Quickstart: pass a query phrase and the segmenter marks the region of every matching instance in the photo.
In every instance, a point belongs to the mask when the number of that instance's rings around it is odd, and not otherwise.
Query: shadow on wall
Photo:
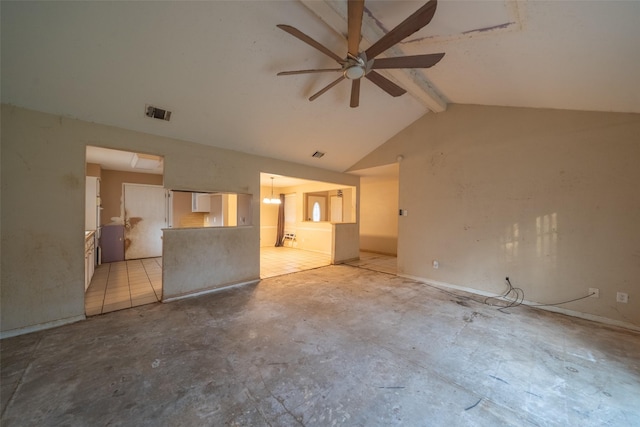
[[[388,255],[397,256],[397,236],[388,236],[374,235],[360,234],[360,246],[361,250],[366,251],[370,251],[378,253],[382,253]]]

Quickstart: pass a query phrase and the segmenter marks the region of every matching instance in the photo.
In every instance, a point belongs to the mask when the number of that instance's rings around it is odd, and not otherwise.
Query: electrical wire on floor
[[[502,294],[497,296],[485,298],[484,303],[492,307],[497,306],[491,301],[499,301],[501,302],[497,311],[506,312],[503,310],[523,305],[531,307],[556,306],[588,298],[596,293],[591,293],[585,296],[559,302],[543,304],[528,304],[524,303],[524,291],[520,288],[514,287],[511,283],[508,276],[505,278],[509,288]],[[502,302],[506,302],[506,305],[502,305]]]
[[[524,292],[521,288],[517,288],[513,287],[508,277],[506,277],[506,281],[508,285],[508,289],[502,294],[497,296],[484,298],[484,304],[494,307],[495,305],[490,301],[500,301],[500,304],[498,310],[501,311],[508,308],[516,307],[522,304],[524,300]],[[506,301],[506,306],[501,304]]]

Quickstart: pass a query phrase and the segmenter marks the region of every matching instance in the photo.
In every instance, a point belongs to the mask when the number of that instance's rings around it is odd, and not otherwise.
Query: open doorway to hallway
[[[168,226],[168,214],[167,193],[163,186],[163,157],[153,155],[88,146],[86,152],[87,190],[86,197],[85,246],[94,250],[85,252],[86,271],[85,278],[85,312],[88,316],[160,301],[162,297],[162,229]]]
[[[391,273],[397,273],[398,237],[399,205],[399,162],[387,165],[350,172],[361,176],[360,187],[360,261],[354,264],[364,267]]]

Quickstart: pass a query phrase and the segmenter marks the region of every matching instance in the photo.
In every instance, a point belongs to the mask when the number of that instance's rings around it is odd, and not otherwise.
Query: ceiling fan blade
[[[309,101],[313,101],[333,87],[345,79],[344,74],[337,79],[313,95],[309,98]]]
[[[396,57],[375,59],[372,66],[372,69],[386,69],[409,68],[428,68],[433,66],[439,62],[444,57],[445,53],[439,53],[435,54],[430,54],[410,56]]]
[[[288,71],[284,71],[277,73],[278,76],[289,75],[306,74],[311,73],[332,72],[339,71],[343,71],[343,69],[341,68],[335,68],[333,69],[312,69],[304,70]]]
[[[351,96],[350,101],[350,107],[354,108],[358,107],[359,103],[360,85],[360,79],[359,79],[352,80]]]
[[[371,59],[425,26],[431,21],[435,13],[437,5],[437,0],[431,0],[386,34],[365,51],[367,58]]]
[[[348,52],[354,56],[358,56],[359,50],[359,46],[361,35],[361,30],[364,8],[364,0],[348,0]]]
[[[345,61],[336,54],[321,44],[299,30],[289,25],[280,24],[276,26],[297,38],[320,51],[337,61],[338,63],[343,64]]]
[[[374,71],[370,71],[365,77],[378,86],[393,97],[397,97],[402,95],[407,92],[402,88],[383,76],[378,73]]]

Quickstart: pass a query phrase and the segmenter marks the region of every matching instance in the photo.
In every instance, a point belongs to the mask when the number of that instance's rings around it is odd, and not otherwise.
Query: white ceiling
[[[452,103],[627,112],[640,112],[640,48],[640,1],[484,1],[441,0],[432,23],[386,54],[394,55],[446,52],[444,59],[432,69],[416,72],[394,71],[386,75],[411,92],[394,99],[368,81],[363,81],[359,109],[348,108],[349,86],[345,81],[311,103],[306,99],[334,79],[335,75],[276,76],[277,71],[336,66],[333,60],[276,27],[277,23],[293,25],[342,56],[346,54],[344,2],[306,0],[279,1],[133,2],[1,2],[1,102],[99,123],[343,171],[430,110],[441,111]],[[416,1],[368,1],[363,28],[363,49],[423,4]],[[171,122],[149,119],[143,115],[146,103],[172,110]],[[317,150],[327,153],[321,160],[310,156]]]

